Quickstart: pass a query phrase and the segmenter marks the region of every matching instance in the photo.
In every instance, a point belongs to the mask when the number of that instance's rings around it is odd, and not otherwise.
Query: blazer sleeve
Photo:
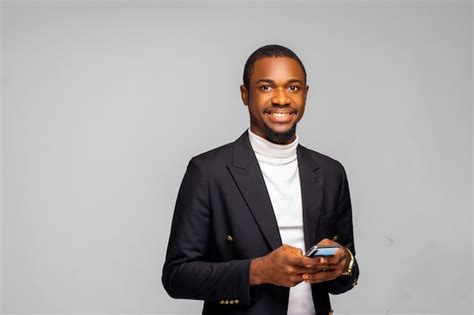
[[[339,202],[337,210],[338,215],[337,226],[338,235],[340,235],[340,239],[339,243],[349,249],[355,257],[356,253],[355,249],[353,233],[352,212],[349,187],[346,173],[343,166],[339,163],[341,170],[341,176],[342,176]],[[332,294],[341,294],[353,288],[357,283],[359,275],[359,267],[356,259],[353,272],[351,276],[341,276],[331,281],[327,282],[328,292]]]
[[[241,305],[250,305],[250,296],[249,275],[250,259],[221,262],[215,262],[209,261],[210,248],[212,243],[211,221],[212,211],[210,203],[208,182],[202,162],[197,156],[190,161],[180,187],[175,207],[165,262],[163,267],[162,282],[165,289],[171,297],[176,298],[194,299],[217,302],[224,300],[238,300]]]

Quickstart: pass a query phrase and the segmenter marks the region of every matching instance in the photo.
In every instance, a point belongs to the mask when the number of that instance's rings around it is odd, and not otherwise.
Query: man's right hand
[[[303,280],[302,275],[316,272],[320,270],[320,266],[317,264],[316,259],[312,259],[304,256],[301,249],[287,245],[283,245],[265,256],[253,259],[250,265],[250,285],[257,285],[266,283],[286,287],[293,287]]]

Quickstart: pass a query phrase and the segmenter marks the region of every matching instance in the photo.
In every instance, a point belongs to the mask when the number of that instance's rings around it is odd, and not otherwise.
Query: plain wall
[[[419,1],[219,2],[2,1],[2,155],[2,220],[2,313],[200,313],[202,302],[169,299],[161,284],[161,273],[176,195],[188,161],[194,155],[236,139],[248,126],[248,114],[239,95],[243,66],[250,53],[264,44],[277,43],[293,49],[305,64],[310,85],[305,116],[298,126],[301,144],[339,160],[346,168],[351,191],[357,255],[361,270],[359,285],[347,294],[331,297],[336,314],[472,313],[472,58],[472,3],[468,1]]]

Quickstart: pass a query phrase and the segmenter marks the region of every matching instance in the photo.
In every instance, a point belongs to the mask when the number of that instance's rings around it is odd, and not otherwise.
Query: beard
[[[284,144],[292,140],[295,135],[296,131],[296,122],[288,131],[282,132],[278,132],[272,129],[265,124],[264,123],[264,128],[263,130],[265,134],[265,137],[267,140],[276,144]]]

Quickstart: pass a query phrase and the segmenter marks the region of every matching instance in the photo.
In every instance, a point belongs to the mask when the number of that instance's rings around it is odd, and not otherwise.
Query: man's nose
[[[279,105],[286,105],[290,104],[290,100],[291,101],[287,95],[285,89],[281,88],[277,88],[272,98],[272,104]]]

